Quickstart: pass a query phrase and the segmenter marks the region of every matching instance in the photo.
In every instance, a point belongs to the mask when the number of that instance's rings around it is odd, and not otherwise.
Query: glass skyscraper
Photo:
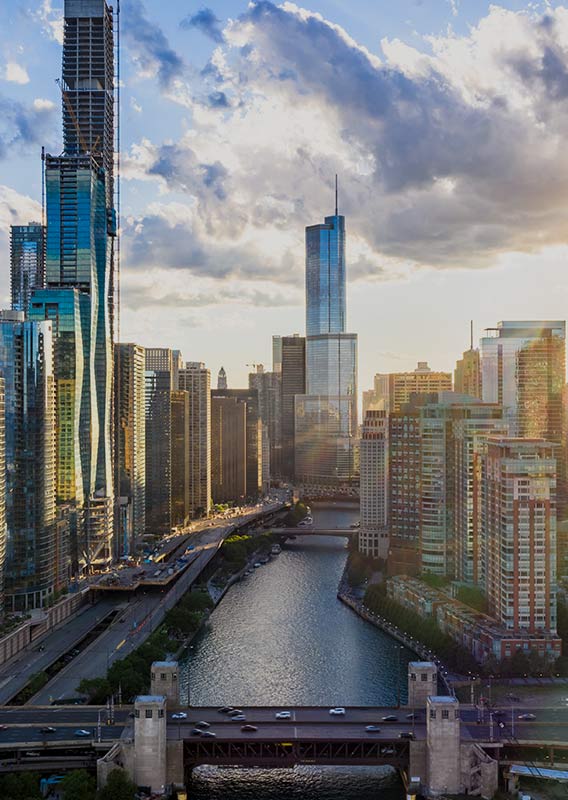
[[[11,226],[10,243],[10,272],[11,294],[11,309],[18,311],[28,312],[30,297],[34,289],[43,287],[44,283],[45,261],[45,228],[41,223],[31,222],[27,225]]]
[[[295,401],[295,479],[305,483],[324,484],[342,484],[352,480],[355,470],[355,443],[357,427],[357,336],[346,332],[345,218],[337,213],[337,208],[336,213],[325,218],[325,223],[306,227],[306,395],[297,395]]]
[[[46,207],[47,213],[45,289],[32,295],[33,318],[55,318],[56,352],[64,351],[66,360],[57,367],[58,396],[57,415],[59,432],[58,439],[58,497],[68,495],[86,515],[75,546],[78,562],[89,570],[109,563],[112,557],[113,499],[112,443],[113,317],[113,270],[116,223],[113,198],[114,126],[114,71],[112,10],[104,0],[65,0],[62,78],[60,85],[62,95],[64,151],[62,156],[45,158]],[[65,333],[64,342],[57,341]]]
[[[54,592],[56,578],[55,549],[55,512],[56,448],[55,425],[55,387],[53,365],[52,323],[25,321],[23,312],[0,312],[0,367],[5,387],[5,460],[7,544],[4,581],[6,604],[10,611],[24,611],[42,607]]]

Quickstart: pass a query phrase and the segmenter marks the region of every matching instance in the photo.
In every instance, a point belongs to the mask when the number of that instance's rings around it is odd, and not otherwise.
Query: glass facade
[[[346,316],[345,218],[336,214],[325,218],[324,224],[309,226],[306,231],[306,395],[297,395],[295,401],[295,478],[303,483],[332,484],[349,482],[354,478],[357,423],[357,335],[345,333]]]
[[[325,218],[324,224],[306,227],[306,333],[307,337],[330,333],[341,333],[345,331],[346,315],[345,236],[345,217],[338,215]]]
[[[55,525],[56,442],[55,425],[55,386],[53,356],[52,325],[48,322],[24,322],[19,312],[3,312],[0,318],[0,368],[5,384],[5,408],[6,508],[7,540],[5,570],[5,600],[9,611],[23,611],[41,607],[53,593],[56,580],[55,545],[56,534]]]
[[[27,313],[31,294],[34,289],[43,287],[44,283],[45,261],[45,227],[39,223],[30,222],[27,226],[11,226],[10,245],[10,271],[11,293],[11,309]]]

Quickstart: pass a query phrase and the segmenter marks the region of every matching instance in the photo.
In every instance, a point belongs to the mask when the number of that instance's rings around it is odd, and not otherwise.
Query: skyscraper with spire
[[[337,176],[335,190],[335,214],[324,218],[324,223],[306,227],[306,394],[295,397],[295,468],[296,480],[306,483],[333,485],[349,482],[354,476],[354,451],[357,426],[357,334],[346,333],[345,217],[338,213]]]

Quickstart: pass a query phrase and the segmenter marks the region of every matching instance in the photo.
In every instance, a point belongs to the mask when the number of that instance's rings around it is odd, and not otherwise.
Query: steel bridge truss
[[[184,765],[189,769],[201,765],[219,765],[251,767],[292,767],[299,764],[336,765],[387,765],[400,769],[408,768],[409,758],[409,742],[399,740],[390,742],[380,741],[306,741],[280,742],[256,740],[252,741],[227,741],[197,739],[184,741]]]

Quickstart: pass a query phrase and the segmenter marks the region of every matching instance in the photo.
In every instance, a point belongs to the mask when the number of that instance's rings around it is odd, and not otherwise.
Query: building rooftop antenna
[[[473,338],[474,340],[473,333],[473,320],[471,320],[470,323],[470,350],[474,350],[474,343]]]
[[[335,216],[338,216],[338,177],[336,173],[335,176]]]

